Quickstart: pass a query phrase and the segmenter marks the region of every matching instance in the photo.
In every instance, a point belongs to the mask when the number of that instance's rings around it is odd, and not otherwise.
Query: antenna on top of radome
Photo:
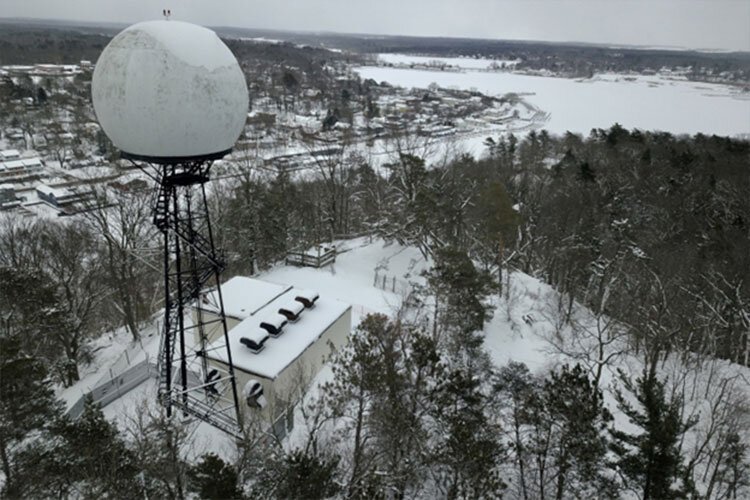
[[[248,107],[248,94],[245,78],[234,55],[213,31],[193,24],[177,21],[158,20],[139,23],[125,29],[106,46],[96,64],[91,86],[94,108],[101,127],[121,153],[155,181],[153,222],[161,233],[163,242],[165,311],[158,366],[159,400],[169,416],[175,409],[204,421],[236,437],[241,435],[242,426],[238,395],[220,286],[220,274],[225,268],[224,256],[215,248],[206,198],[211,163],[229,153],[243,129]],[[212,287],[218,299],[209,320],[196,305],[207,287]],[[227,361],[220,365],[209,364],[209,356],[219,356]],[[163,13],[167,19],[172,12],[164,8]],[[192,321],[186,316],[193,311]]]
[[[169,9],[163,9],[163,17],[168,21],[171,16],[171,10]]]

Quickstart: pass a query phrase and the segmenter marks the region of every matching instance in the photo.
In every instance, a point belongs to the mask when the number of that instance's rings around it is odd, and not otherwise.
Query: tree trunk
[[[9,458],[7,454],[6,444],[4,439],[0,436],[0,459],[2,460],[2,464],[3,472],[5,476],[5,490],[9,497],[14,497],[14,487],[13,476],[11,472],[11,466]]]
[[[503,272],[502,274],[503,256],[504,248],[502,235],[500,233],[499,237],[498,250],[497,256],[498,278],[498,297],[502,300],[503,290]]]
[[[563,500],[564,487],[565,483],[565,479],[566,467],[560,467],[558,471],[557,482],[556,500]],[[565,461],[565,457],[563,455],[563,462]]]
[[[525,462],[523,456],[523,446],[520,434],[520,422],[518,416],[518,411],[514,409],[514,426],[517,454],[517,458],[519,467],[521,487],[524,500],[528,500],[528,489],[526,484],[525,471]]]
[[[365,406],[363,394],[360,392],[358,402],[354,446],[352,469],[352,473],[348,489],[348,498],[353,498],[358,496],[357,491],[358,484],[361,478],[362,446],[362,434]]]

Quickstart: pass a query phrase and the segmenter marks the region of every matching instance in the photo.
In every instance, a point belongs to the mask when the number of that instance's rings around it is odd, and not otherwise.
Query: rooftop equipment
[[[278,313],[284,316],[288,321],[288,322],[293,323],[299,320],[301,314],[305,307],[302,303],[295,300],[291,300],[282,306],[278,311]]]
[[[262,408],[266,406],[267,402],[263,394],[263,386],[257,379],[250,379],[243,389],[243,395],[248,406],[252,408]]]
[[[269,337],[269,333],[264,329],[258,328],[247,335],[240,338],[240,342],[253,352],[257,354],[258,353],[263,350],[265,343]]]
[[[270,336],[277,337],[281,335],[283,331],[283,327],[287,324],[287,318],[280,314],[274,314],[267,317],[260,323],[260,327],[268,332]]]
[[[299,291],[295,297],[295,300],[303,304],[305,308],[311,308],[315,306],[315,302],[318,300],[319,296],[318,292],[310,290]]]

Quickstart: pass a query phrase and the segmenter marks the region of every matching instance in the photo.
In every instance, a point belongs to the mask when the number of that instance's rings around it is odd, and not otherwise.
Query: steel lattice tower
[[[157,182],[153,202],[153,222],[163,236],[164,287],[165,309],[158,363],[159,389],[159,401],[165,407],[168,417],[176,407],[187,415],[191,415],[235,436],[239,436],[242,428],[238,392],[235,379],[220,285],[220,274],[225,269],[224,259],[215,248],[207,203],[206,190],[212,159],[204,158],[186,161],[178,159],[159,164],[137,163],[138,167]],[[208,357],[216,351],[224,351],[228,364],[227,368],[216,365],[209,366]],[[207,319],[202,309],[208,300],[204,290],[213,286],[211,305],[213,319]],[[208,333],[215,330],[213,340],[209,342]],[[193,312],[192,321],[186,321],[188,312]]]
[[[220,276],[225,267],[224,260],[215,247],[206,198],[206,185],[213,162],[229,153],[244,129],[249,101],[245,77],[234,55],[213,31],[193,24],[174,21],[145,21],[128,27],[111,40],[98,58],[92,78],[92,102],[101,127],[126,159],[131,160],[156,183],[153,201],[154,223],[163,236],[165,314],[158,364],[160,402],[170,417],[175,409],[191,415],[235,436],[239,436],[242,428],[238,395],[220,286]]]

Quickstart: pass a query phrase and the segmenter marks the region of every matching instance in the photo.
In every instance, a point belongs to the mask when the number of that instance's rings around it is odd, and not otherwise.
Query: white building
[[[1,150],[0,153],[0,161],[16,160],[20,158],[20,152],[17,150],[13,149],[9,149],[7,150]]]
[[[77,203],[87,200],[92,194],[87,191],[78,191],[63,187],[51,187],[45,184],[41,184],[36,187],[37,195],[39,199],[45,202],[54,208],[63,209]]]
[[[0,178],[2,178],[3,182],[15,180],[38,174],[42,169],[43,165],[41,161],[38,157],[24,158],[20,158],[17,151],[13,150],[0,151]]]
[[[341,348],[346,342],[351,329],[351,305],[326,297],[320,297],[315,292],[244,277],[234,277],[221,286],[227,324],[228,334],[238,391],[246,390],[242,408],[247,418],[259,418],[273,425],[276,435],[283,435],[291,429],[293,408],[300,394],[317,374],[332,352]],[[207,347],[209,362],[215,366],[226,368],[226,349],[212,349],[212,345],[224,345],[223,339],[217,338],[221,332],[220,323],[215,323],[213,328],[206,332],[212,344]],[[205,295],[200,308],[194,311],[194,315],[203,314],[205,319],[210,320],[217,310],[218,294],[213,290]],[[252,394],[246,394],[253,385],[257,390]]]
[[[6,210],[20,206],[20,201],[16,198],[15,189],[14,185],[10,184],[0,184],[0,210]]]

